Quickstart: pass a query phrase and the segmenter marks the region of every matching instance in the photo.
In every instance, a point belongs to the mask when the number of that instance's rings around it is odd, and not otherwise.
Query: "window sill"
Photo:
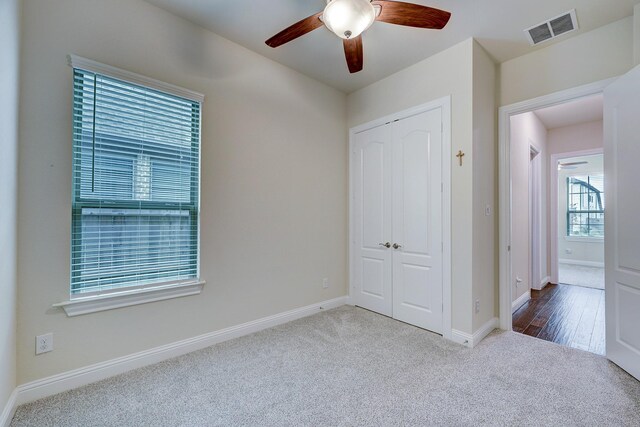
[[[572,242],[596,243],[602,243],[604,242],[604,238],[592,237],[580,237],[576,236],[568,237],[570,236],[565,236],[565,241]]]
[[[135,305],[193,295],[200,294],[206,281],[193,281],[188,282],[134,290],[111,293],[104,295],[75,298],[61,303],[53,304],[53,307],[62,308],[68,317],[72,317],[97,312],[115,309]]]

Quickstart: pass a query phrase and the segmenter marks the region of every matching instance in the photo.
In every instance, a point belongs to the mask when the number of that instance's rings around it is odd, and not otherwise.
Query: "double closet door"
[[[443,273],[442,226],[442,110],[439,108],[356,133],[352,147],[353,162],[351,172],[353,199],[352,217],[353,237],[352,251],[354,298],[356,305],[438,333],[442,333]]]

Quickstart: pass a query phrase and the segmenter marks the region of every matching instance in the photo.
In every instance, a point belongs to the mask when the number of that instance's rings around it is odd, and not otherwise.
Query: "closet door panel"
[[[442,253],[441,156],[442,135],[441,128],[441,110],[437,109],[401,120],[393,123],[393,231],[394,243],[399,246],[393,250],[393,317],[395,318],[438,333],[442,333]]]
[[[352,185],[354,198],[353,203],[354,253],[355,304],[388,316],[392,316],[392,250],[383,245],[391,241],[391,131],[388,126],[382,126],[356,134],[352,155],[353,161]]]

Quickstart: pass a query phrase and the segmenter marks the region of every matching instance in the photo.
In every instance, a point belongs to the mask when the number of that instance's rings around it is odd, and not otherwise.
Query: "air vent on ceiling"
[[[575,9],[524,30],[531,45],[535,45],[555,38],[563,34],[576,30],[578,26]]]

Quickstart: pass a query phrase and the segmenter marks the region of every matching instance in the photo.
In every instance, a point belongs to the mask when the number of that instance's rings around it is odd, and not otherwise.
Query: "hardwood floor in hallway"
[[[560,344],[602,355],[605,355],[605,301],[604,290],[595,289],[570,285],[560,285],[550,284],[540,291],[533,290],[531,300],[526,303],[513,314],[513,330],[517,332]]]

